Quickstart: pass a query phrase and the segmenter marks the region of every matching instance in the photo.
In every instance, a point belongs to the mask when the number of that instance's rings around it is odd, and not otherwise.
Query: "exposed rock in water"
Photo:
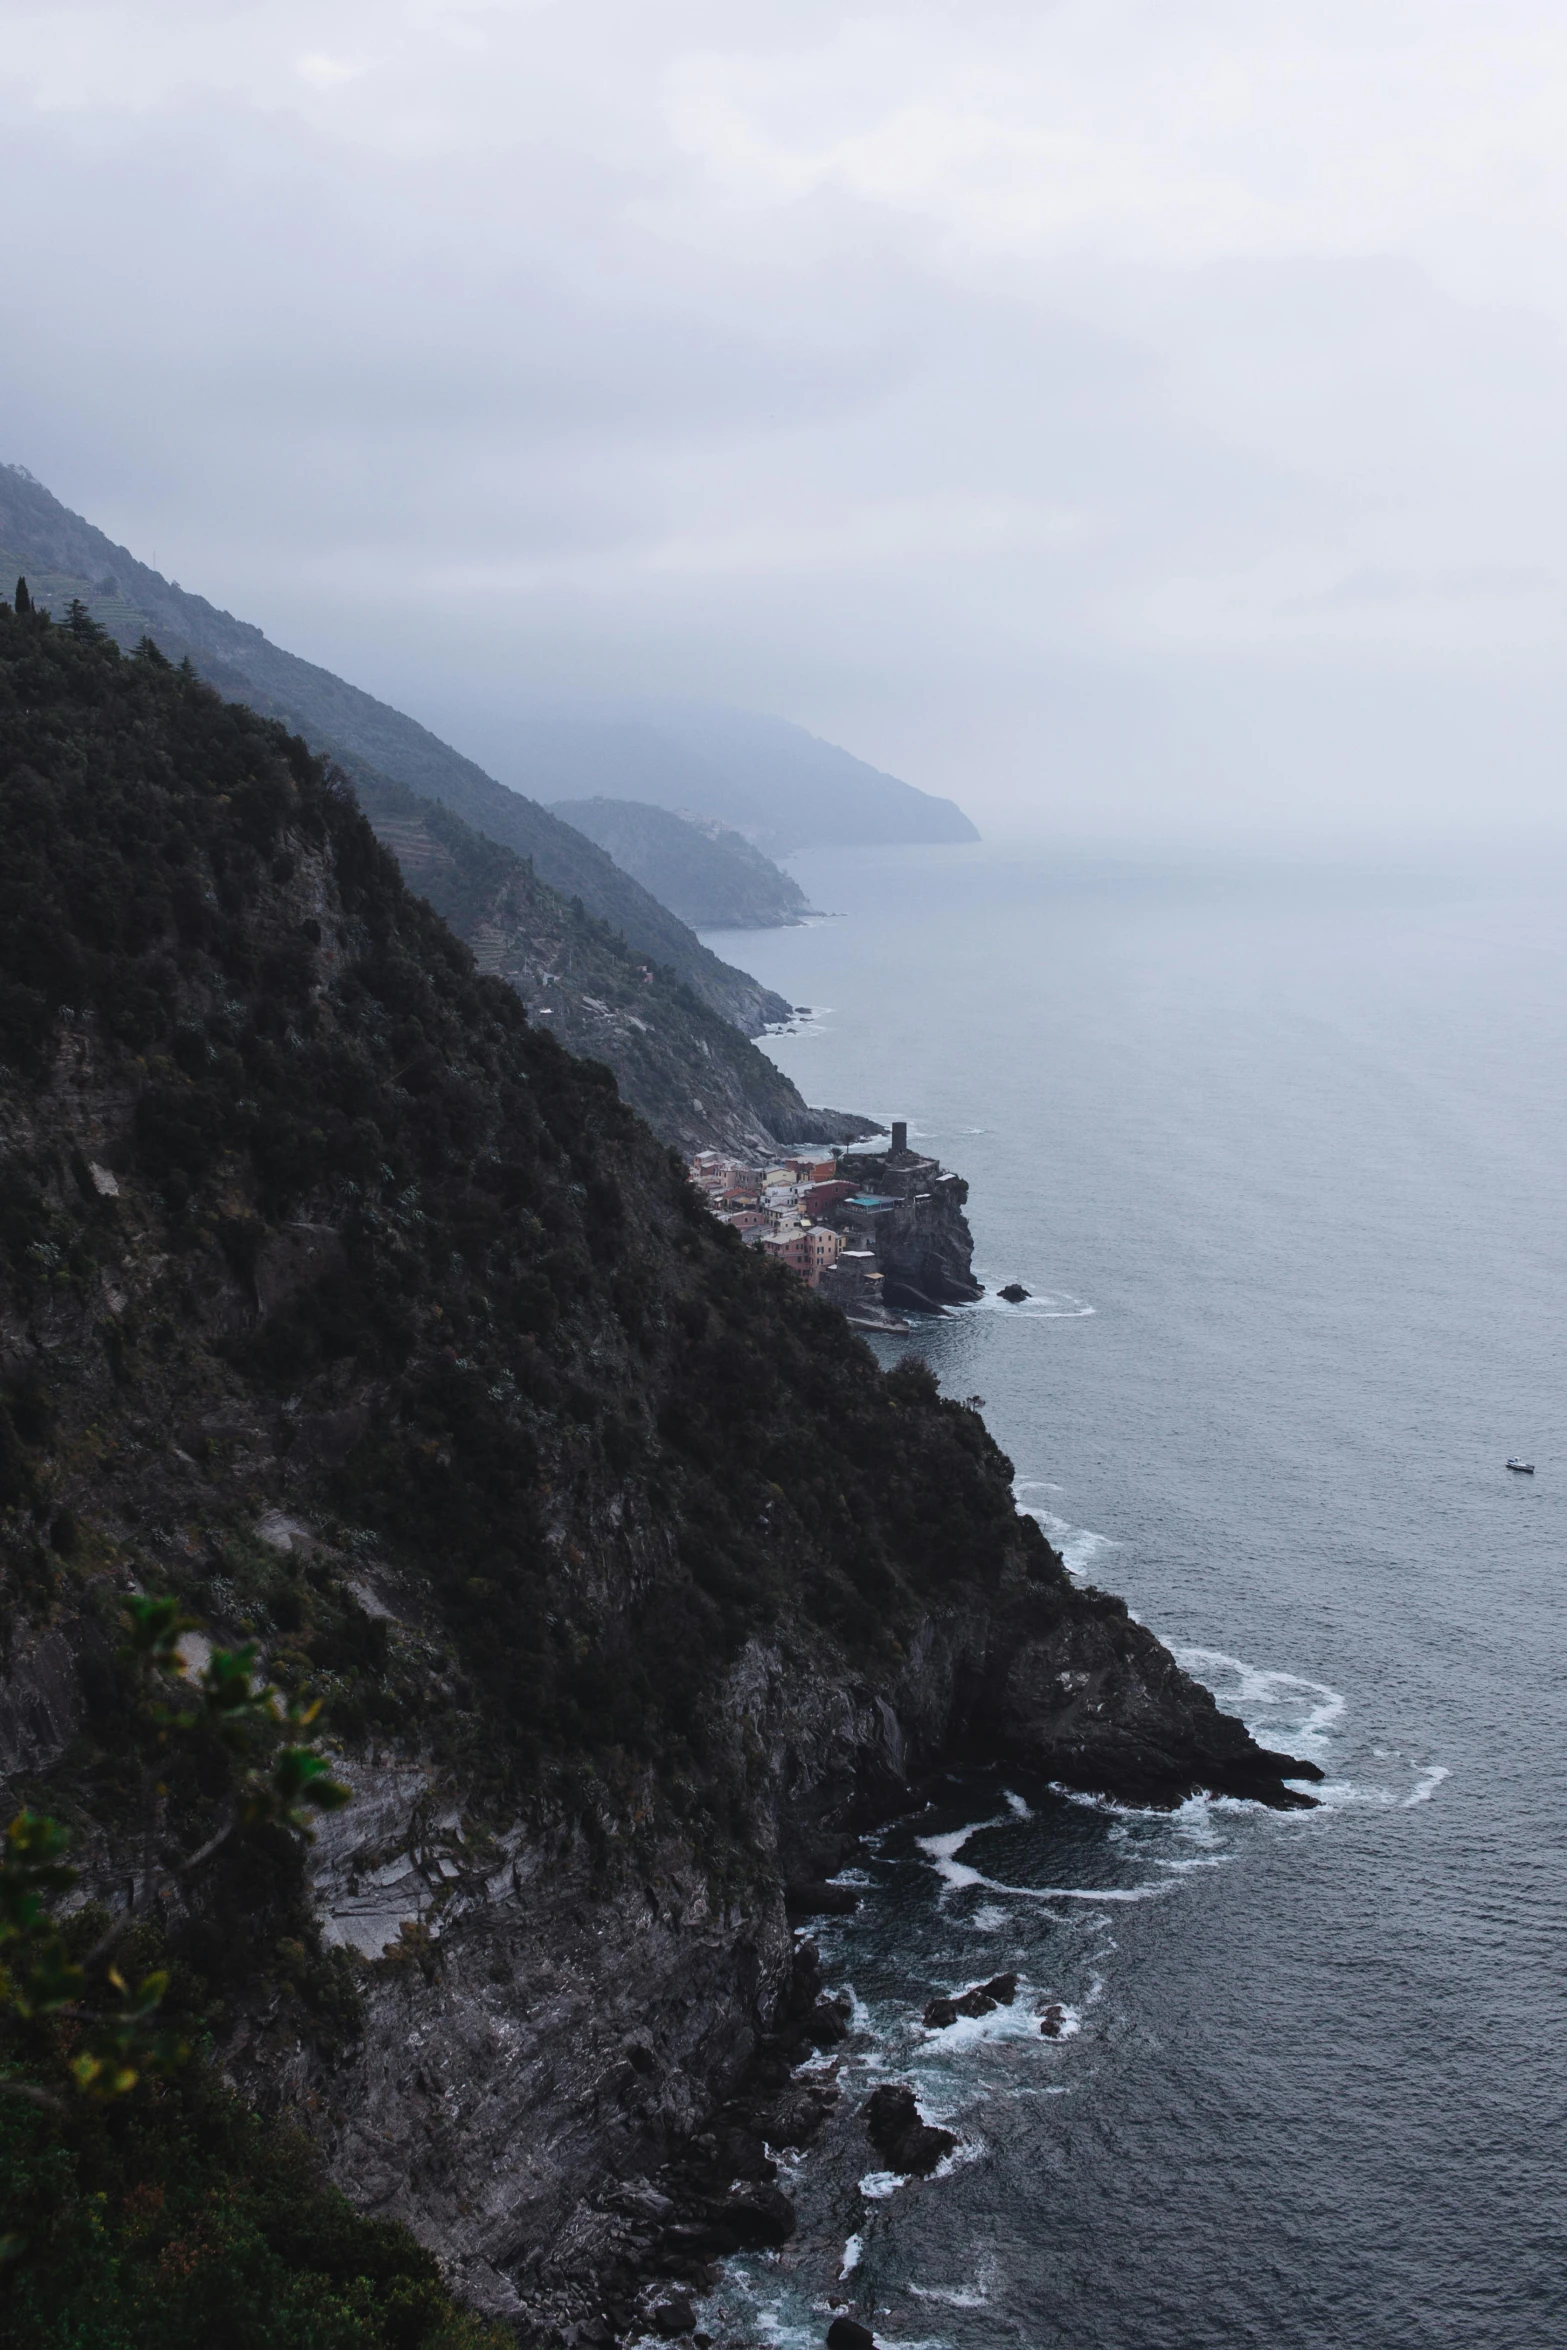
[[[957,2144],[955,2133],[928,2123],[920,2116],[913,2090],[903,2085],[887,2084],[874,2091],[863,2110],[870,2139],[889,2169],[907,2175],[927,2176]]]
[[[839,1916],[852,1914],[858,1908],[858,1896],[853,1888],[820,1881],[815,1882],[795,1880],[786,1887],[786,1912],[792,1918],[801,1919],[819,1916]]]
[[[827,2350],[876,2350],[875,2339],[870,2330],[855,2320],[841,2316],[834,2319],[829,2326],[826,2335]]]
[[[1029,1299],[1032,1293],[1020,1283],[1014,1281],[1002,1287],[998,1293],[1002,1300],[1010,1304],[1018,1304]]]
[[[957,1996],[933,1998],[927,2005],[922,2020],[927,2029],[945,2029],[961,2018],[977,2019],[1015,2001],[1018,1979],[1015,1973],[1006,1973]]]
[[[693,2333],[696,2328],[696,2315],[690,2300],[682,2296],[675,2296],[661,2302],[652,2309],[650,2322],[654,2331],[663,2338],[673,2338]]]

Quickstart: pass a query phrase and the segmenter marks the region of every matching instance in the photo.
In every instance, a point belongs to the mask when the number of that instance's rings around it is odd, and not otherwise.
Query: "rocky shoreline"
[[[579,1840],[465,1835],[460,1809],[428,1872],[459,1871],[446,1907],[425,1913],[423,1953],[413,1964],[372,1966],[362,2048],[319,2088],[334,2173],[360,2204],[400,2217],[445,2257],[463,2296],[544,2350],[678,2333],[726,2254],[785,2242],[795,2226],[775,2156],[811,2144],[839,2102],[833,2057],[847,2030],[845,2009],[825,1996],[808,1921],[852,1905],[853,1892],[832,1880],[854,1861],[862,1834],[916,1808],[951,1766],[1025,1767],[1063,1784],[1170,1807],[1201,1788],[1288,1808],[1307,1804],[1316,1766],[1261,1750],[1113,1599],[1054,1585],[1021,1587],[996,1613],[929,1620],[897,1676],[873,1689],[829,1670],[821,1653],[750,1650],[722,1697],[721,1735],[766,1757],[746,1837],[758,1865],[746,1886],[719,1900],[694,1853],[666,1840],[637,1867],[596,1868]],[[380,1779],[324,1830],[318,1911],[329,1934],[344,1901],[354,1843],[371,1861],[400,1840],[391,1804],[413,1812],[408,1789]],[[881,2168],[941,2158],[913,2108],[863,2119]],[[276,2057],[258,2048],[242,2073],[257,2094],[277,2093]]]

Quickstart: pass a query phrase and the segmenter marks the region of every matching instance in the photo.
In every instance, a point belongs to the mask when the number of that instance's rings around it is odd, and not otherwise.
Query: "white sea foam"
[[[865,2174],[858,2182],[859,2192],[867,2200],[877,2201],[890,2199],[906,2182],[902,2174],[890,2171],[882,2171]]]
[[[1323,1742],[1341,1721],[1345,1710],[1345,1697],[1327,1685],[1294,1673],[1255,1667],[1227,1653],[1199,1647],[1183,1647],[1171,1651],[1180,1667],[1210,1688],[1222,1706],[1238,1714],[1258,1741],[1266,1744],[1284,1735],[1312,1761],[1324,1761]]]
[[[940,1835],[916,1839],[917,1847],[927,1855],[944,1885],[954,1890],[985,1883],[979,1871],[957,1860],[956,1855],[980,1828],[1003,1825],[1001,1820],[991,1819]]]
[[[1031,1807],[1021,1795],[1009,1789],[1003,1791],[1004,1799],[1015,1816],[1021,1819],[1028,1820],[1035,1816]]]
[[[911,2281],[908,2290],[917,2297],[941,2303],[954,2308],[966,2310],[979,2309],[988,2305],[988,2296],[981,2287],[923,2286]]]
[[[1011,1816],[993,1817],[938,1836],[915,1839],[917,1848],[926,1854],[946,1889],[955,1890],[977,1886],[1008,1898],[1035,1901],[1063,1900],[1096,1903],[1135,1903],[1160,1897],[1173,1888],[1168,1881],[1147,1883],[1131,1887],[1035,1887],[1014,1885],[990,1878],[956,1857],[966,1843],[981,1830],[1009,1824]]]
[[[860,2264],[863,2254],[863,2235],[856,2233],[848,2238],[845,2244],[839,2275],[840,2281],[848,2279]]]
[[[961,2136],[955,2146],[944,2155],[930,2174],[931,2179],[936,2182],[944,2181],[963,2168],[970,2167],[985,2159],[989,2151],[986,2142],[977,2135]],[[950,2120],[952,2116],[950,2110],[943,2118]]]
[[[1001,1297],[996,1275],[976,1268],[975,1277],[984,1283],[984,1294],[978,1299],[948,1307],[949,1314],[960,1316],[993,1312],[1018,1320],[1036,1319],[1049,1321],[1093,1317],[1098,1309],[1070,1293],[1036,1289],[1025,1279],[1021,1284],[1032,1292],[1026,1301],[1014,1305]],[[1009,1285],[1016,1276],[1002,1275],[1000,1284]]]
[[[1102,1552],[1121,1547],[1114,1539],[1090,1529],[1078,1527],[1042,1506],[1022,1504],[1020,1513],[1033,1518],[1061,1557],[1069,1573],[1075,1577],[1083,1577]]]
[[[1429,1766],[1419,1772],[1413,1789],[1403,1790],[1393,1787],[1356,1781],[1332,1780],[1310,1787],[1320,1811],[1328,1813],[1361,1807],[1384,1808],[1411,1808],[1428,1802],[1442,1782],[1452,1775],[1446,1766]]]
[[[1443,1766],[1431,1766],[1423,1772],[1414,1790],[1404,1798],[1404,1807],[1409,1808],[1429,1801],[1439,1785],[1451,1775],[1449,1769]]]
[[[924,2053],[958,2056],[984,2042],[998,2043],[1009,2040],[1032,2040],[1039,2037],[1037,2017],[1033,2011],[1038,1995],[1032,1987],[1023,1985],[1011,2005],[999,2005],[988,2014],[978,2017],[959,2016],[947,2026],[921,2027],[924,2034]]]

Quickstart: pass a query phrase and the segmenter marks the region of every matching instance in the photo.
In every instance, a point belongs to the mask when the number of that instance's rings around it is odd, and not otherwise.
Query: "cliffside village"
[[[890,1330],[908,1329],[892,1308],[903,1303],[940,1311],[940,1303],[900,1276],[913,1229],[960,1211],[967,1189],[960,1176],[943,1172],[938,1161],[908,1149],[906,1123],[893,1123],[891,1151],[885,1155],[796,1155],[765,1167],[752,1166],[707,1150],[689,1161],[690,1177],[720,1220],[733,1226],[747,1243],[770,1254],[863,1327]],[[893,1295],[885,1295],[888,1262],[893,1266]]]

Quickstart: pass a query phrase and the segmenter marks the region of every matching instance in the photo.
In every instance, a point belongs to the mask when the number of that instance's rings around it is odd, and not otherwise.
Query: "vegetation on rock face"
[[[0,2095],[0,2204],[29,2243],[0,2286],[0,2330],[20,2350],[229,2350],[504,2350],[514,2337],[460,2312],[443,2288],[435,2259],[400,2226],[360,2216],[322,2177],[319,2160],[295,2128],[251,2114],[206,2063],[196,2060],[174,2081],[149,2085],[108,2107],[81,2102],[63,2117]]]
[[[610,1065],[622,1095],[663,1139],[686,1152],[715,1147],[750,1157],[771,1155],[792,1144],[847,1141],[874,1131],[873,1121],[849,1113],[811,1108],[769,1057],[691,990],[675,970],[650,961],[577,901],[568,902],[541,880],[531,863],[473,829],[449,811],[357,766],[349,772],[356,798],[396,857],[409,887],[425,898],[496,975],[504,977],[571,1051]]]
[[[302,2342],[406,2350],[499,2350],[500,2338],[454,2309],[433,2260],[401,2228],[360,2218],[322,2179],[318,2160],[295,2132],[249,2113],[193,2046],[222,2014],[216,1986],[196,1965],[195,1937],[167,1932],[187,1879],[225,1858],[254,1917],[256,1884],[289,1871],[289,1832],[309,1833],[304,1815],[347,1800],[313,1745],[298,1745],[318,1713],[257,1680],[253,1650],[213,1651],[188,1679],[179,1641],[192,1627],[173,1601],[132,1598],[118,1661],[131,1750],[140,1749],[140,1820],[116,1843],[135,1890],[136,1910],[58,1909],[76,1882],[61,1824],[26,1810],[13,1820],[0,1851],[0,2304],[11,2342],[130,2349],[227,2342],[287,2350]],[[202,1842],[180,1850],[177,1831],[196,1819]],[[294,1943],[302,1975],[311,1965],[303,1943]]]
[[[367,1380],[377,1387],[371,1424],[329,1482],[342,1515],[403,1545],[472,1643],[472,1668],[543,1748],[622,1744],[614,1725],[647,1715],[638,1742],[659,1745],[659,1710],[673,1701],[647,1654],[675,1598],[691,1618],[673,1649],[698,1663],[726,1654],[734,1632],[806,1597],[813,1621],[892,1638],[900,1611],[1029,1535],[1012,1511],[1004,1464],[974,1414],[880,1375],[839,1317],[716,1225],[595,1064],[571,1061],[405,888],[358,813],[297,743],[159,661],[0,614],[0,812],[11,851],[0,904],[0,1051],[31,1079],[47,1126],[87,1087],[111,1112],[101,1145],[121,1198],[111,1200],[57,1123],[10,1159],[5,1210],[21,1316],[48,1295],[85,1322],[134,1225],[171,1252],[159,1280],[163,1325],[106,1316],[68,1389],[55,1351],[28,1360],[33,1425],[76,1420],[135,1389],[195,1405],[217,1371],[305,1417]],[[562,1481],[599,1480],[673,1552],[629,1617],[562,1571],[553,1522]],[[15,1431],[15,1489],[74,1506],[70,1477]]]
[[[12,1661],[65,1641],[82,1701],[73,1737],[39,1745],[18,1786],[69,1822],[89,1887],[115,1888],[137,1735],[110,1629],[126,1581],[191,1606],[225,1639],[257,1641],[278,1688],[321,1690],[344,1737],[444,1755],[479,1813],[554,1808],[596,1835],[654,1814],[679,1821],[716,1866],[745,1874],[753,1757],[715,1728],[715,1692],[748,1638],[885,1671],[929,1601],[994,1591],[1008,1574],[1061,1584],[1059,1562],[1011,1503],[1008,1468],[974,1413],[943,1400],[917,1365],[885,1379],[837,1314],[720,1228],[599,1066],[573,1060],[407,889],[355,804],[299,742],[146,648],[127,658],[79,611],[69,627],[0,607],[0,1253],[0,1632]],[[421,2252],[324,2198],[298,2149],[240,2112],[200,2066],[70,2125],[33,2110],[0,2113],[16,2193],[42,2196],[51,2249],[17,2339],[138,2344],[224,2340],[419,2343],[463,2339]],[[354,2030],[352,1971],[318,1945],[291,1841],[260,1822],[194,1883],[135,1963],[171,1971],[170,2010],[190,2034],[323,2050]],[[197,1760],[168,1781],[173,1805],[211,1802]],[[373,1613],[367,1572],[398,1600]]]

